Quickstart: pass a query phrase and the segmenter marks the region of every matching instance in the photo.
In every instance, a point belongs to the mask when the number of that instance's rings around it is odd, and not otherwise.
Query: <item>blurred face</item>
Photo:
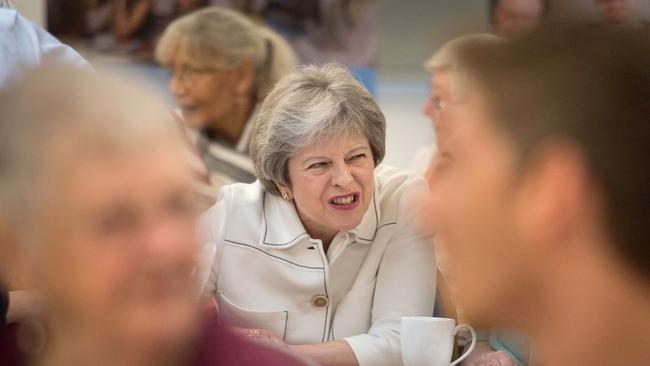
[[[431,89],[429,97],[423,107],[423,114],[431,119],[432,125],[437,136],[439,136],[441,127],[445,123],[445,111],[451,101],[451,85],[449,71],[445,70],[438,70],[433,73],[431,79]]]
[[[219,130],[225,124],[229,123],[229,117],[238,106],[240,99],[248,93],[248,84],[244,85],[238,69],[220,69],[212,67],[199,67],[181,52],[177,51],[172,58],[170,65],[172,75],[169,86],[170,91],[182,111],[185,123],[194,128],[201,129],[207,128]]]
[[[192,276],[197,260],[197,243],[195,237],[195,212],[189,172],[181,155],[163,142],[132,154],[79,157],[78,150],[59,148],[49,160],[47,175],[51,183],[38,218],[39,250],[34,259],[33,271],[38,284],[43,290],[51,316],[68,324],[74,324],[99,337],[133,346],[145,343],[175,342],[190,333],[197,311],[198,285]]]
[[[544,11],[542,1],[538,0],[501,0],[498,5],[495,14],[495,26],[497,34],[506,35],[517,34],[531,30],[540,24],[542,20]]]
[[[291,187],[280,187],[281,191],[286,192],[293,198],[298,212],[305,227],[312,236],[320,239],[335,235],[338,231],[349,230],[359,225],[372,200],[374,191],[374,162],[372,152],[366,138],[356,135],[345,135],[308,147],[291,157],[288,164]]]
[[[489,118],[484,100],[476,92],[462,103],[462,113],[456,118],[454,131],[444,143],[440,155],[445,159],[438,159],[435,177],[435,184],[431,184],[432,195],[431,216],[438,233],[436,242],[448,256],[454,290],[458,293],[459,306],[478,324],[498,319],[512,309],[530,285],[528,266],[530,262],[529,255],[521,244],[517,219],[522,201],[518,191],[518,178],[515,168],[515,152],[512,143],[494,127],[494,123]]]
[[[623,23],[629,20],[631,13],[630,5],[630,0],[596,0],[596,3],[600,12],[607,21],[613,23]]]

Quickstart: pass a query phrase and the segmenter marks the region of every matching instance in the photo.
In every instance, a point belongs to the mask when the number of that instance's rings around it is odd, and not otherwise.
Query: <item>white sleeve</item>
[[[88,62],[69,46],[63,44],[45,30],[31,22],[15,10],[0,8],[0,66],[0,88],[15,80],[29,67],[37,66],[45,60],[92,70]]]
[[[398,230],[387,247],[379,267],[372,309],[372,324],[367,334],[358,335],[346,338],[355,355],[360,366],[373,365],[402,365],[400,338],[402,316],[432,316],[434,307],[436,286],[436,270],[431,235],[423,234],[417,223],[417,214],[412,214]]]
[[[44,29],[32,24],[33,27],[37,35],[40,51],[42,58],[42,62],[54,62],[58,64],[63,64],[77,67],[89,70],[93,70],[89,63],[76,51],[68,45],[62,43]]]
[[[227,204],[226,196],[231,192],[228,186],[223,186],[220,192],[216,202],[202,217],[199,224],[199,238],[200,242],[199,259],[198,267],[197,271],[203,294],[207,297],[211,297],[216,293],[217,287],[217,283],[218,265],[225,235]]]

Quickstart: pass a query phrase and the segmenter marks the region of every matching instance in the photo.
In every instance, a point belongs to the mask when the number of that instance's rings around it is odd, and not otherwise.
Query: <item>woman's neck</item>
[[[305,229],[312,239],[321,240],[324,252],[327,253],[329,246],[334,238],[338,232],[337,230],[329,229],[321,225],[306,218],[296,206],[296,210],[298,214]]]
[[[216,121],[206,128],[207,135],[211,139],[221,138],[233,145],[237,144],[241,138],[252,113],[254,106],[253,97],[244,99],[241,103],[235,104],[230,113],[224,116],[222,120]]]

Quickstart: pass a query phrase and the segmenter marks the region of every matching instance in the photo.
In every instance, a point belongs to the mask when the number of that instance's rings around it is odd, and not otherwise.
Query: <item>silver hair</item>
[[[13,9],[15,8],[11,1],[9,0],[0,0],[0,8],[8,8]]]
[[[86,158],[150,148],[152,142],[164,142],[171,149],[182,145],[175,122],[163,103],[153,96],[154,93],[129,81],[96,74],[74,68],[61,66],[43,66],[28,72],[22,80],[0,92],[0,109],[2,113],[0,120],[0,215],[17,229],[25,229],[22,225],[28,225],[43,196],[51,193],[45,174],[57,168],[51,165],[51,155],[63,146],[79,157]]]
[[[161,65],[169,65],[178,52],[183,53],[194,66],[201,67],[209,66],[228,69],[237,67],[244,61],[252,62],[255,66],[255,94],[261,100],[279,79],[294,69],[296,62],[296,58],[290,45],[280,36],[268,28],[257,24],[234,10],[217,6],[211,6],[193,12],[178,18],[167,27],[156,46],[155,58]]]
[[[425,68],[434,75],[436,72],[445,71],[449,72],[450,78],[450,83],[452,98],[458,98],[462,91],[464,83],[464,73],[459,64],[459,55],[463,49],[492,43],[505,42],[505,39],[495,35],[487,33],[478,33],[461,36],[453,39],[445,43],[425,62]]]
[[[323,66],[306,66],[283,78],[265,99],[255,120],[255,128],[251,144],[251,155],[257,176],[268,192],[276,195],[280,194],[275,182],[291,186],[288,171],[288,162],[290,157],[310,145],[347,134],[355,134],[367,138],[376,166],[383,160],[385,153],[385,134],[386,126],[385,117],[370,94],[349,72],[345,67],[335,64],[327,64]]]

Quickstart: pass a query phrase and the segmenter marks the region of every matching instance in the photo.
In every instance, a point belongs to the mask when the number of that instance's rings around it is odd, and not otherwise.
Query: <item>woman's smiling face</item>
[[[288,194],[293,200],[304,226],[312,237],[329,241],[337,232],[351,229],[359,225],[372,200],[374,189],[374,158],[367,138],[353,133],[330,138],[320,143],[310,145],[289,158],[288,166],[290,187],[279,185],[281,192]]]

